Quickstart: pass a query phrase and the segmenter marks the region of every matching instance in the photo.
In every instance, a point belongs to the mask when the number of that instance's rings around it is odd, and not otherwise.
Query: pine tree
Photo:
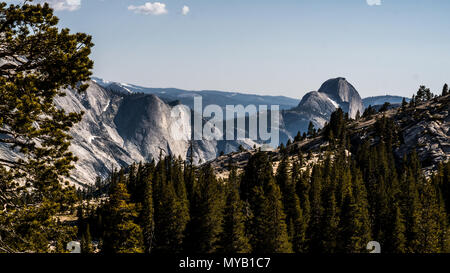
[[[440,244],[441,252],[446,253],[450,252],[450,232],[448,222],[449,221],[447,209],[448,199],[448,188],[449,172],[450,162],[443,164],[439,164],[437,172],[431,177],[431,183],[435,186],[437,195],[438,195],[439,211],[440,238]]]
[[[258,152],[250,158],[245,168],[240,187],[241,199],[244,201],[249,201],[253,193],[253,188],[263,186],[269,183],[270,180],[273,179],[273,169],[268,157],[266,153],[262,152]]]
[[[448,228],[447,223],[443,200],[440,196],[438,185],[434,184],[432,179],[427,181],[422,174],[420,162],[415,151],[410,156],[409,160],[405,158],[403,167],[402,184],[407,188],[407,192],[402,199],[404,203],[403,207],[406,212],[406,235],[408,248],[407,251],[411,253],[437,253],[444,250],[447,246],[448,242],[447,235]]]
[[[300,172],[299,165],[294,161],[293,170],[293,177],[296,181],[296,192],[300,202],[300,207],[302,208],[302,212],[305,225],[305,229],[307,230],[310,219],[311,214],[310,193],[310,187],[311,189],[309,178],[310,173],[309,169],[304,172]]]
[[[316,130],[313,123],[312,124],[312,120],[309,124],[308,129],[308,137],[312,137],[315,136],[316,132]]]
[[[439,168],[438,169],[437,178],[434,178],[440,180],[439,181],[435,183],[437,184],[440,190],[442,196],[445,209],[447,214],[450,214],[450,162],[445,163],[447,164],[440,164]]]
[[[142,228],[143,232],[144,252],[148,254],[152,252],[153,243],[154,239],[155,228],[154,215],[153,196],[152,181],[153,173],[148,173],[145,178],[141,178],[145,182],[144,198],[142,208]]]
[[[353,243],[354,250],[358,252],[360,251],[365,252],[365,247],[367,246],[367,242],[371,240],[371,225],[369,211],[369,207],[367,190],[364,183],[361,172],[357,168],[354,161],[352,166],[354,173],[352,182],[353,188],[353,193],[354,199],[357,209],[356,213],[353,217],[355,220],[353,228],[354,232],[356,235],[357,241]]]
[[[356,121],[360,120],[361,116],[361,114],[360,110],[358,110],[355,117],[355,120],[358,120]]]
[[[273,178],[271,179],[265,187],[265,191],[261,186],[253,188],[254,194],[251,203],[254,216],[250,230],[251,236],[251,242],[254,253],[292,253],[292,245],[289,241],[285,219],[285,214],[283,210],[280,191]]]
[[[160,160],[155,171],[154,186],[153,190],[155,230],[155,247],[153,251],[163,253],[178,253],[183,250],[183,246],[186,226],[189,220],[189,216],[186,210],[186,201],[179,198],[176,192],[174,182],[170,179],[173,174],[171,172],[172,158],[168,157]]]
[[[325,129],[325,136],[326,136],[328,140],[332,141],[336,138],[341,140],[341,142],[345,139],[346,135],[346,122],[344,118],[344,113],[343,111],[340,107],[339,109],[332,113],[329,123]]]
[[[440,209],[439,204],[437,204],[436,192],[435,189],[428,180],[423,187],[420,194],[421,206],[421,211],[420,216],[418,220],[418,235],[417,233],[418,245],[416,251],[418,253],[439,253],[441,249],[440,224]]]
[[[415,99],[416,102],[423,102],[428,101],[432,99],[433,95],[428,87],[427,89],[426,86],[420,86],[419,90],[417,92]]]
[[[388,227],[390,226],[390,220],[389,216],[390,214],[389,207],[389,203],[388,196],[384,179],[381,176],[376,187],[376,191],[374,195],[374,207],[373,211],[374,215],[374,222],[373,229],[374,239],[379,242],[383,245],[389,244],[389,234],[387,234],[389,231]]]
[[[85,233],[83,234],[81,242],[81,253],[93,253],[92,240],[90,230],[90,226],[91,225],[87,224]]]
[[[135,204],[129,203],[130,197],[126,187],[123,170],[112,183],[113,183],[110,194],[110,199],[105,208],[105,230],[103,238],[104,239],[102,251],[106,253],[143,253],[142,242],[142,230],[135,222],[139,213],[136,212]]]
[[[180,213],[182,218],[185,219],[186,223],[188,222],[190,217],[189,210],[189,203],[183,171],[182,166],[182,160],[180,156],[179,158],[173,161],[172,162],[172,178],[174,185],[176,194],[181,205],[180,209]]]
[[[286,210],[287,218],[286,222],[289,223],[288,229],[288,233],[293,246],[293,250],[297,253],[302,253],[306,252],[307,248],[306,234],[307,226],[307,221],[303,215],[303,211],[300,205],[299,199],[295,192],[295,185],[291,183],[289,186],[289,189],[287,197],[288,201],[287,202],[288,206]]]
[[[190,141],[189,156],[188,161],[184,161],[184,179],[187,195],[188,201],[192,202],[193,193],[195,186],[195,176],[194,155],[194,144],[193,140]]]
[[[0,155],[0,208],[0,230],[1,238],[0,247],[6,252],[52,252],[51,246],[58,245],[56,251],[63,251],[66,243],[75,239],[75,228],[59,223],[56,215],[64,213],[77,200],[74,188],[64,184],[77,158],[69,151],[70,141],[69,129],[81,119],[82,113],[68,113],[54,105],[54,99],[64,95],[63,88],[71,87],[81,92],[87,90],[87,85],[78,83],[89,80],[93,63],[89,58],[92,46],[91,37],[82,33],[70,34],[69,30],[57,25],[58,19],[48,4],[35,4],[23,0],[21,5],[0,2],[0,54],[2,62],[0,69],[0,147],[21,153],[21,158],[11,159]]]
[[[362,117],[365,118],[369,118],[376,114],[376,112],[375,108],[370,105],[369,105],[364,112]]]
[[[405,253],[406,251],[406,244],[405,229],[404,219],[399,206],[395,206],[391,209],[393,210],[392,225],[392,233],[390,245],[391,245],[391,251],[395,253]]]
[[[366,245],[370,240],[370,222],[367,208],[364,205],[357,202],[355,197],[350,194],[347,194],[344,199],[343,205],[341,210],[341,214],[339,226],[338,247],[338,252],[351,253],[360,253],[365,252]]]
[[[410,103],[410,107],[415,107],[417,102],[416,103],[416,99],[415,95],[413,95],[411,100]]]
[[[446,96],[449,92],[448,84],[445,84],[443,88],[442,95],[442,96]]]
[[[220,237],[223,230],[224,197],[222,193],[223,187],[217,179],[211,166],[209,165],[204,165],[199,172],[198,180],[194,189],[191,204],[191,220],[188,225],[187,230],[187,235],[186,250],[196,253],[214,253],[220,250]]]
[[[443,253],[449,253],[450,251],[450,228],[448,224],[448,216],[446,213],[445,209],[445,205],[441,202],[439,206],[439,225],[440,229],[439,230],[440,252]]]
[[[140,176],[139,175],[139,173],[137,174],[135,173],[139,171],[139,169],[137,169],[136,164],[132,163],[128,168],[127,183],[127,190],[130,194],[130,201],[134,203],[137,203],[142,200],[136,200],[139,199],[135,197],[135,196],[137,192],[137,185],[138,183],[136,175]]]
[[[408,105],[407,100],[406,102],[406,98],[403,98],[402,103],[402,108],[405,109]]]
[[[280,188],[282,194],[285,195],[287,192],[287,186],[289,182],[290,178],[289,169],[290,162],[288,156],[284,155],[278,167],[276,175],[276,181],[278,185]]]
[[[234,165],[231,169],[228,181],[228,192],[225,205],[223,227],[223,232],[221,238],[222,251],[229,254],[236,253],[251,253],[251,247],[246,233],[245,226],[244,205],[240,198],[238,189],[239,185],[236,168]]]
[[[323,206],[323,214],[320,220],[321,239],[320,248],[322,253],[334,253],[337,249],[337,240],[339,219],[338,212],[334,190],[333,188],[329,188],[325,190],[325,196]]]
[[[259,152],[250,158],[248,163],[245,169],[241,184],[241,191],[242,199],[248,202],[253,215],[248,231],[250,236],[250,242],[254,253],[288,253],[292,252],[292,245],[289,241],[287,230],[287,226],[285,220],[286,216],[283,209],[283,204],[281,191],[274,178],[272,166],[266,153]]]
[[[312,253],[319,253],[323,250],[321,242],[322,234],[321,225],[321,221],[323,214],[322,197],[321,199],[322,191],[322,171],[320,166],[314,166],[311,177],[311,182],[310,199],[311,205],[310,220],[307,233],[309,240],[309,251]]]
[[[391,107],[391,104],[389,102],[385,102],[382,106],[379,111],[380,113],[385,112]]]
[[[292,169],[292,177],[289,178],[285,185],[285,191],[281,194],[283,194],[283,203],[286,214],[286,222],[288,229],[288,233],[290,240],[292,243],[294,252],[299,253],[305,252],[307,247],[306,242],[306,234],[307,222],[303,215],[303,211],[300,204],[300,200],[296,192],[296,184],[298,180],[299,171],[296,163],[294,163]]]
[[[418,234],[418,228],[420,208],[420,203],[416,180],[411,171],[408,165],[405,164],[403,172],[401,179],[401,183],[403,196],[401,199],[402,205],[402,209],[405,219],[405,226],[406,248],[406,253],[414,253],[417,248],[418,242],[417,238]],[[407,160],[405,157],[404,161],[406,164]]]
[[[266,236],[267,241],[266,242],[268,248],[265,250],[274,253],[288,253],[292,252],[292,245],[289,241],[289,238],[287,232],[287,227],[285,221],[285,214],[283,210],[282,199],[281,193],[278,186],[276,185],[274,180],[271,180],[265,188],[265,201],[266,201],[264,209],[262,216],[266,215],[267,216],[266,220],[268,220],[268,227],[270,227]]]
[[[238,149],[239,149],[239,152],[243,152],[246,151],[246,150],[243,145],[240,145]]]

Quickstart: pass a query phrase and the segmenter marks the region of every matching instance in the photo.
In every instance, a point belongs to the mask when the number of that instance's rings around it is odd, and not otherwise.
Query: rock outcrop
[[[81,93],[71,90],[65,90],[66,96],[55,98],[56,107],[63,109],[67,112],[84,112],[82,121],[74,126],[70,132],[72,138],[70,149],[79,160],[75,163],[75,168],[71,173],[70,181],[78,185],[93,184],[97,177],[107,178],[113,168],[120,168],[136,162],[147,162],[153,159],[158,160],[160,154],[165,155],[169,154],[184,159],[190,154],[190,138],[192,129],[191,120],[191,110],[180,108],[175,117],[172,112],[173,107],[154,95],[140,94],[129,94],[107,90],[93,82],[90,81],[88,91]],[[257,143],[250,141],[195,141],[193,155],[195,164],[205,162],[216,158],[222,151],[227,152],[237,151],[240,145],[248,149]],[[6,146],[0,146],[0,152],[4,158],[12,160],[17,158],[21,155],[13,153]]]
[[[281,133],[282,131],[281,142],[285,142],[289,139],[293,139],[298,132],[306,132],[311,121],[317,129],[322,128],[329,120],[333,112],[339,107],[349,114],[350,117],[355,118],[358,112],[362,114],[364,110],[362,100],[357,90],[344,78],[335,78],[327,81],[320,87],[319,91],[314,91],[307,94],[303,97],[300,103],[297,107],[287,111],[282,111],[282,124]]]
[[[368,138],[373,146],[381,140],[375,136],[376,134],[376,120],[385,117],[392,119],[396,126],[401,140],[394,149],[394,153],[397,160],[401,162],[405,155],[409,155],[414,151],[416,151],[422,167],[426,175],[429,176],[436,171],[440,163],[448,162],[450,158],[450,95],[436,98],[421,104],[416,107],[409,107],[405,109],[397,108],[373,115],[372,117],[350,122],[348,126],[348,130],[349,137],[352,143],[359,142]],[[291,158],[297,158],[300,150],[304,155],[308,154],[308,158],[303,158],[304,168],[311,167],[318,162],[325,159],[323,151],[328,149],[329,143],[324,137],[322,133],[316,137],[296,142],[286,148]],[[238,169],[238,171],[242,171],[251,156],[256,150],[239,152],[217,158],[216,160],[210,162],[219,177],[227,177],[229,172],[229,165],[231,161]],[[277,164],[285,154],[279,149],[269,154],[274,163],[274,171]]]
[[[344,78],[337,78],[335,79],[331,79],[325,82],[319,89],[318,93],[326,95],[328,100],[330,100],[333,104],[338,105],[346,112],[347,112],[352,119],[356,117],[358,110],[361,114],[364,110],[362,100],[357,90]]]

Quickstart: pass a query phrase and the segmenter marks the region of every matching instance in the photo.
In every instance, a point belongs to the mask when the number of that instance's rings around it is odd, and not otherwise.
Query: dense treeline
[[[431,253],[450,252],[449,222],[450,218],[450,162],[441,164],[433,175],[425,176],[415,150],[403,158],[397,158],[394,152],[403,142],[403,134],[393,119],[384,116],[389,106],[379,109],[374,126],[362,136],[352,137],[353,120],[340,109],[332,114],[329,124],[318,132],[311,123],[308,134],[299,134],[294,141],[281,146],[278,153],[255,152],[241,173],[230,160],[228,179],[217,178],[211,165],[196,167],[178,158],[160,156],[159,163],[138,164],[114,173],[107,182],[97,181],[96,186],[83,193],[84,200],[103,200],[100,205],[80,205],[79,210],[79,234],[84,252],[93,252],[92,241],[98,241],[99,250],[106,253],[127,253],[131,252],[164,253],[365,253],[369,241],[379,241],[384,253]],[[420,104],[437,98],[422,86],[409,104],[404,101],[399,111],[407,115]],[[320,151],[303,154],[295,143],[320,136],[326,144],[321,146]],[[370,106],[359,119],[372,119],[377,112]],[[448,87],[444,86],[442,96],[448,96]]]
[[[284,153],[276,171],[273,171],[270,153],[258,152],[252,156],[241,175],[230,161],[230,174],[227,180],[218,179],[209,165],[197,168],[182,160],[171,157],[161,158],[160,163],[139,164],[113,174],[110,180],[109,197],[94,209],[85,206],[80,212],[79,237],[99,239],[100,250],[107,253],[123,252],[174,253],[184,252],[205,253],[364,253],[368,242],[374,240],[380,242],[384,253],[437,253],[450,251],[449,228],[448,222],[450,213],[450,163],[442,164],[435,175],[427,179],[422,172],[418,157],[415,152],[400,160],[394,158],[393,148],[402,141],[401,136],[392,120],[385,118],[379,119],[375,125],[377,145],[368,140],[352,144],[346,134],[347,118],[338,110],[324,131],[330,141],[329,151],[323,153],[324,159],[309,167],[305,167],[306,156]],[[84,239],[83,245],[89,245],[90,239]],[[92,246],[87,246],[84,250],[92,252]]]
[[[67,29],[58,24],[58,19],[47,3],[36,4],[30,1],[1,1],[0,6],[0,145],[2,149],[0,156],[0,253],[35,252],[65,252],[66,243],[74,237],[77,229],[62,223],[60,216],[70,210],[76,199],[75,189],[69,186],[67,179],[77,159],[69,149],[71,137],[69,133],[70,128],[82,119],[82,114],[61,109],[53,103],[56,98],[65,95],[64,89],[70,87],[79,92],[85,92],[88,86],[82,83],[90,79],[93,63],[89,57],[93,45],[91,36],[83,33],[72,33]]]
[[[293,141],[281,146],[278,154],[257,152],[250,158],[242,173],[229,161],[229,175],[227,179],[217,178],[211,165],[196,167],[178,158],[161,156],[158,163],[138,164],[114,173],[106,183],[99,180],[94,187],[83,194],[84,199],[103,200],[100,205],[90,206],[85,204],[79,207],[79,236],[82,240],[83,252],[93,252],[91,241],[98,241],[99,250],[106,253],[136,252],[161,253],[365,253],[368,242],[373,240],[381,243],[383,253],[437,253],[450,251],[449,225],[450,207],[450,163],[441,164],[434,175],[426,177],[422,170],[418,155],[413,151],[403,158],[396,158],[393,151],[403,142],[402,134],[394,121],[383,116],[378,117],[371,134],[363,138],[350,138],[349,128],[354,121],[339,108],[322,131],[316,131],[311,124],[308,134],[300,135]],[[304,155],[294,144],[309,137],[315,138],[319,134],[329,143],[327,147],[314,155],[311,151]],[[401,111],[414,110],[418,102],[426,102],[436,97],[422,86],[409,105],[404,101]],[[359,118],[372,118],[376,111],[370,107]],[[444,86],[443,96],[448,94],[448,87]]]
[[[93,63],[89,58],[92,46],[91,36],[81,33],[71,34],[69,30],[58,25],[58,19],[48,4],[35,4],[25,1],[19,5],[0,2],[0,55],[2,59],[0,70],[0,143],[3,148],[23,154],[21,158],[0,157],[0,252],[66,252],[66,243],[74,239],[77,231],[83,253],[95,252],[94,246],[106,253],[167,253],[190,252],[196,253],[339,252],[365,252],[368,240],[380,241],[384,252],[405,252],[424,253],[449,252],[450,177],[450,163],[442,164],[433,176],[426,178],[421,170],[420,161],[414,152],[402,159],[395,158],[392,150],[403,141],[393,121],[383,117],[376,122],[375,135],[363,141],[351,140],[348,133],[349,116],[340,109],[332,115],[330,123],[323,131],[317,130],[311,122],[307,132],[297,135],[294,142],[321,135],[329,142],[328,150],[323,153],[325,160],[305,167],[304,160],[313,158],[312,152],[304,156],[297,150],[295,157],[290,151],[291,141],[280,149],[282,157],[274,173],[271,154],[258,152],[250,159],[242,174],[229,162],[230,176],[225,180],[217,178],[209,164],[199,168],[170,156],[151,163],[135,165],[113,173],[107,181],[97,181],[96,185],[82,194],[84,200],[78,206],[78,223],[72,225],[66,216],[71,214],[78,196],[67,180],[76,158],[69,150],[71,138],[68,131],[82,118],[82,113],[68,113],[54,105],[54,99],[66,94],[60,90],[70,87],[80,92],[86,91],[87,85],[81,83],[90,79]],[[415,107],[436,98],[427,87],[422,86],[409,104],[404,99],[401,110]],[[378,112],[370,106],[361,117],[369,118]],[[442,89],[442,96],[449,96],[448,84]],[[391,108],[386,103],[379,111],[386,112]]]

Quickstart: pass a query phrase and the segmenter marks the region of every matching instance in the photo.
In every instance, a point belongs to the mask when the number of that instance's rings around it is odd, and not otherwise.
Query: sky
[[[309,91],[318,90],[321,84],[329,78],[344,77],[353,84],[363,97],[389,94],[411,97],[421,84],[430,87],[433,92],[440,93],[444,83],[450,82],[450,1],[446,0],[203,0],[80,0],[49,0],[60,19],[60,26],[69,28],[75,32],[84,32],[92,35],[95,46],[91,57],[94,61],[94,75],[103,79],[152,87],[173,87],[190,90],[218,90],[267,95],[283,95],[299,99]]]

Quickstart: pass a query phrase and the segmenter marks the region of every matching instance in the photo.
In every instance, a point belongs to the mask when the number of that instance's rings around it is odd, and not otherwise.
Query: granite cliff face
[[[217,104],[222,107],[241,104],[245,106],[252,104],[257,105],[279,105],[281,110],[280,115],[280,142],[284,143],[289,139],[293,139],[298,132],[306,132],[309,124],[312,120],[316,128],[322,128],[329,119],[332,113],[339,107],[348,112],[350,116],[355,117],[358,111],[362,113],[364,109],[360,95],[353,86],[344,78],[337,78],[328,80],[321,86],[319,90],[306,94],[297,106],[292,103],[299,103],[293,99],[282,97],[261,96],[213,91],[202,91],[196,92],[177,89],[162,89],[141,87],[136,85],[113,82],[107,82],[95,77],[94,81],[106,89],[122,94],[129,94],[138,93],[155,95],[166,103],[177,101],[191,108],[193,108],[193,96],[202,96],[204,106],[211,104]],[[230,148],[229,143],[223,142],[217,142],[217,149],[226,153],[232,151],[234,147]],[[204,149],[200,143],[199,153]],[[199,156],[203,160],[210,156]],[[249,113],[249,115],[253,115],[257,113]]]
[[[416,149],[419,157],[423,165],[427,171],[432,171],[441,162],[445,162],[450,160],[450,94],[422,104],[417,107],[412,111],[405,111],[396,115],[397,122],[402,129],[404,143],[396,151],[397,155],[400,157],[408,153],[409,150]]]
[[[293,139],[298,131],[303,132],[307,131],[309,123],[312,121],[316,128],[322,128],[330,118],[332,113],[339,107],[349,114],[349,116],[353,118],[357,116],[358,111],[362,114],[364,109],[361,97],[355,88],[344,78],[335,78],[327,81],[322,85],[318,91],[311,92],[305,95],[297,107],[287,111],[282,111],[282,132],[281,141],[285,142],[289,139]]]
[[[190,138],[193,128],[192,110],[185,107],[179,107],[175,115],[172,110],[180,105],[180,101],[169,101],[170,95],[177,97],[188,95],[187,91],[171,94],[157,94],[137,92],[136,86],[110,83],[106,89],[92,80],[87,91],[81,94],[72,90],[66,90],[66,96],[55,98],[56,105],[68,112],[84,112],[83,120],[71,129],[72,141],[71,150],[79,159],[72,172],[71,181],[80,185],[93,183],[97,177],[106,178],[112,169],[123,167],[135,162],[145,162],[158,159],[160,154],[178,156],[185,160],[190,152]],[[293,139],[298,132],[306,132],[311,120],[317,128],[322,128],[335,110],[339,107],[354,117],[358,111],[362,113],[364,108],[360,96],[354,87],[343,78],[327,80],[318,91],[311,92],[305,95],[298,106],[288,110],[280,110],[280,141],[285,144],[288,139]],[[246,150],[260,144],[248,139],[240,141],[235,140],[227,141],[206,140],[194,141],[193,150],[194,163],[199,164],[213,160],[222,153],[229,154],[237,151],[241,144]],[[405,137],[408,142],[421,141],[413,138],[419,133],[423,139],[423,131],[436,132],[445,137],[449,132],[432,125],[432,128],[411,127]],[[13,159],[21,156],[13,153],[5,147],[0,146],[0,152],[4,158]],[[207,91],[204,106],[215,96]],[[236,97],[224,93],[215,95]],[[448,144],[441,149],[448,149]],[[204,118],[203,123],[208,122]]]
[[[125,94],[105,89],[91,81],[87,92],[80,93],[73,90],[65,90],[66,96],[55,98],[56,106],[69,112],[84,112],[82,121],[74,126],[70,132],[72,139],[70,149],[78,159],[69,179],[75,184],[82,185],[94,183],[97,177],[107,178],[113,168],[124,167],[136,162],[147,162],[168,154],[185,159],[190,152],[191,120],[191,110],[177,107],[178,111],[172,112],[173,107],[154,95],[140,94]],[[193,146],[194,163],[206,162],[215,158],[223,151],[228,152],[237,151],[240,145],[246,148],[253,147],[256,143],[249,141],[213,141],[196,141]],[[20,154],[14,154],[6,147],[0,145],[0,152],[3,158],[12,159],[20,157]]]
[[[73,172],[72,181],[83,184],[94,182],[97,176],[104,178],[108,176],[112,168],[119,168],[135,162],[147,162],[159,158],[160,154],[181,157],[184,161],[190,153],[190,139],[192,131],[191,109],[168,104],[155,95],[141,94],[128,94],[109,91],[91,81],[88,91],[81,94],[67,89],[67,96],[56,99],[56,105],[68,111],[85,111],[84,119],[70,131],[73,138],[71,149],[79,159]],[[223,151],[227,153],[237,151],[240,145],[246,148],[253,147],[256,143],[249,141],[204,141],[195,141],[193,148],[193,159],[196,164],[214,159]],[[172,111],[174,107],[178,107],[176,111]]]
[[[350,114],[348,115],[354,119],[358,111],[362,113],[364,109],[361,97],[355,88],[344,78],[337,78],[335,79],[331,79],[325,82],[319,89],[318,93],[326,95],[333,104],[337,104],[346,112]]]
[[[83,120],[72,129],[71,134],[73,138],[71,149],[79,159],[72,174],[72,181],[80,183],[93,183],[97,176],[107,177],[112,168],[118,168],[136,162],[144,162],[159,158],[160,152],[164,155],[170,154],[186,159],[190,151],[190,138],[192,131],[192,112],[186,108],[181,108],[174,117],[171,110],[178,104],[167,101],[167,95],[162,97],[152,94],[136,93],[132,85],[119,85],[123,88],[106,89],[92,81],[88,90],[84,93],[78,93],[67,89],[67,96],[55,99],[56,104],[67,111],[85,112]],[[355,88],[343,78],[327,80],[318,91],[307,94],[295,109],[280,112],[281,132],[280,140],[285,143],[288,138],[293,138],[298,131],[305,131],[311,120],[319,128],[323,127],[333,111],[340,107],[353,116],[359,111],[363,111],[361,98]],[[222,152],[226,153],[236,152],[241,144],[244,148],[250,148],[258,144],[250,140],[240,141],[209,141],[203,140],[194,142],[193,148],[194,160],[197,164],[215,159]]]
[[[401,140],[395,147],[393,151],[397,160],[400,162],[405,155],[409,155],[414,151],[416,151],[425,174],[429,176],[436,171],[440,163],[448,162],[450,158],[450,95],[435,98],[430,101],[422,103],[416,107],[400,108],[391,109],[381,113],[376,114],[370,117],[352,121],[348,125],[348,132],[351,143],[357,143],[368,139],[372,145],[378,144],[380,140],[376,135],[376,121],[384,117],[391,119],[395,125]],[[299,151],[308,156],[303,162],[304,164],[303,168],[311,167],[318,162],[326,158],[323,152],[329,146],[329,142],[324,138],[323,134],[319,134],[317,137],[295,142],[291,145],[286,147],[289,155],[291,158],[297,158]],[[247,151],[234,153],[220,157],[211,162],[218,176],[223,177],[228,177],[230,161],[234,163],[240,171],[245,167],[249,159],[258,150],[254,149]],[[273,161],[274,171],[284,154],[279,149],[269,154]],[[352,153],[348,151],[349,156]]]
[[[79,93],[72,90],[66,90],[66,96],[57,98],[55,102],[59,107],[67,111],[84,112],[83,120],[71,129],[72,141],[71,150],[79,159],[72,174],[72,181],[82,184],[93,183],[98,175],[104,179],[108,176],[112,168],[119,168],[135,162],[146,162],[158,157],[161,151],[163,155],[170,154],[186,158],[188,147],[188,139],[190,132],[189,111],[185,116],[177,117],[171,117],[171,107],[154,95],[130,95],[111,92],[94,83],[90,83],[88,90],[84,93]],[[216,155],[209,150],[211,158]],[[175,123],[182,126],[173,126]]]

